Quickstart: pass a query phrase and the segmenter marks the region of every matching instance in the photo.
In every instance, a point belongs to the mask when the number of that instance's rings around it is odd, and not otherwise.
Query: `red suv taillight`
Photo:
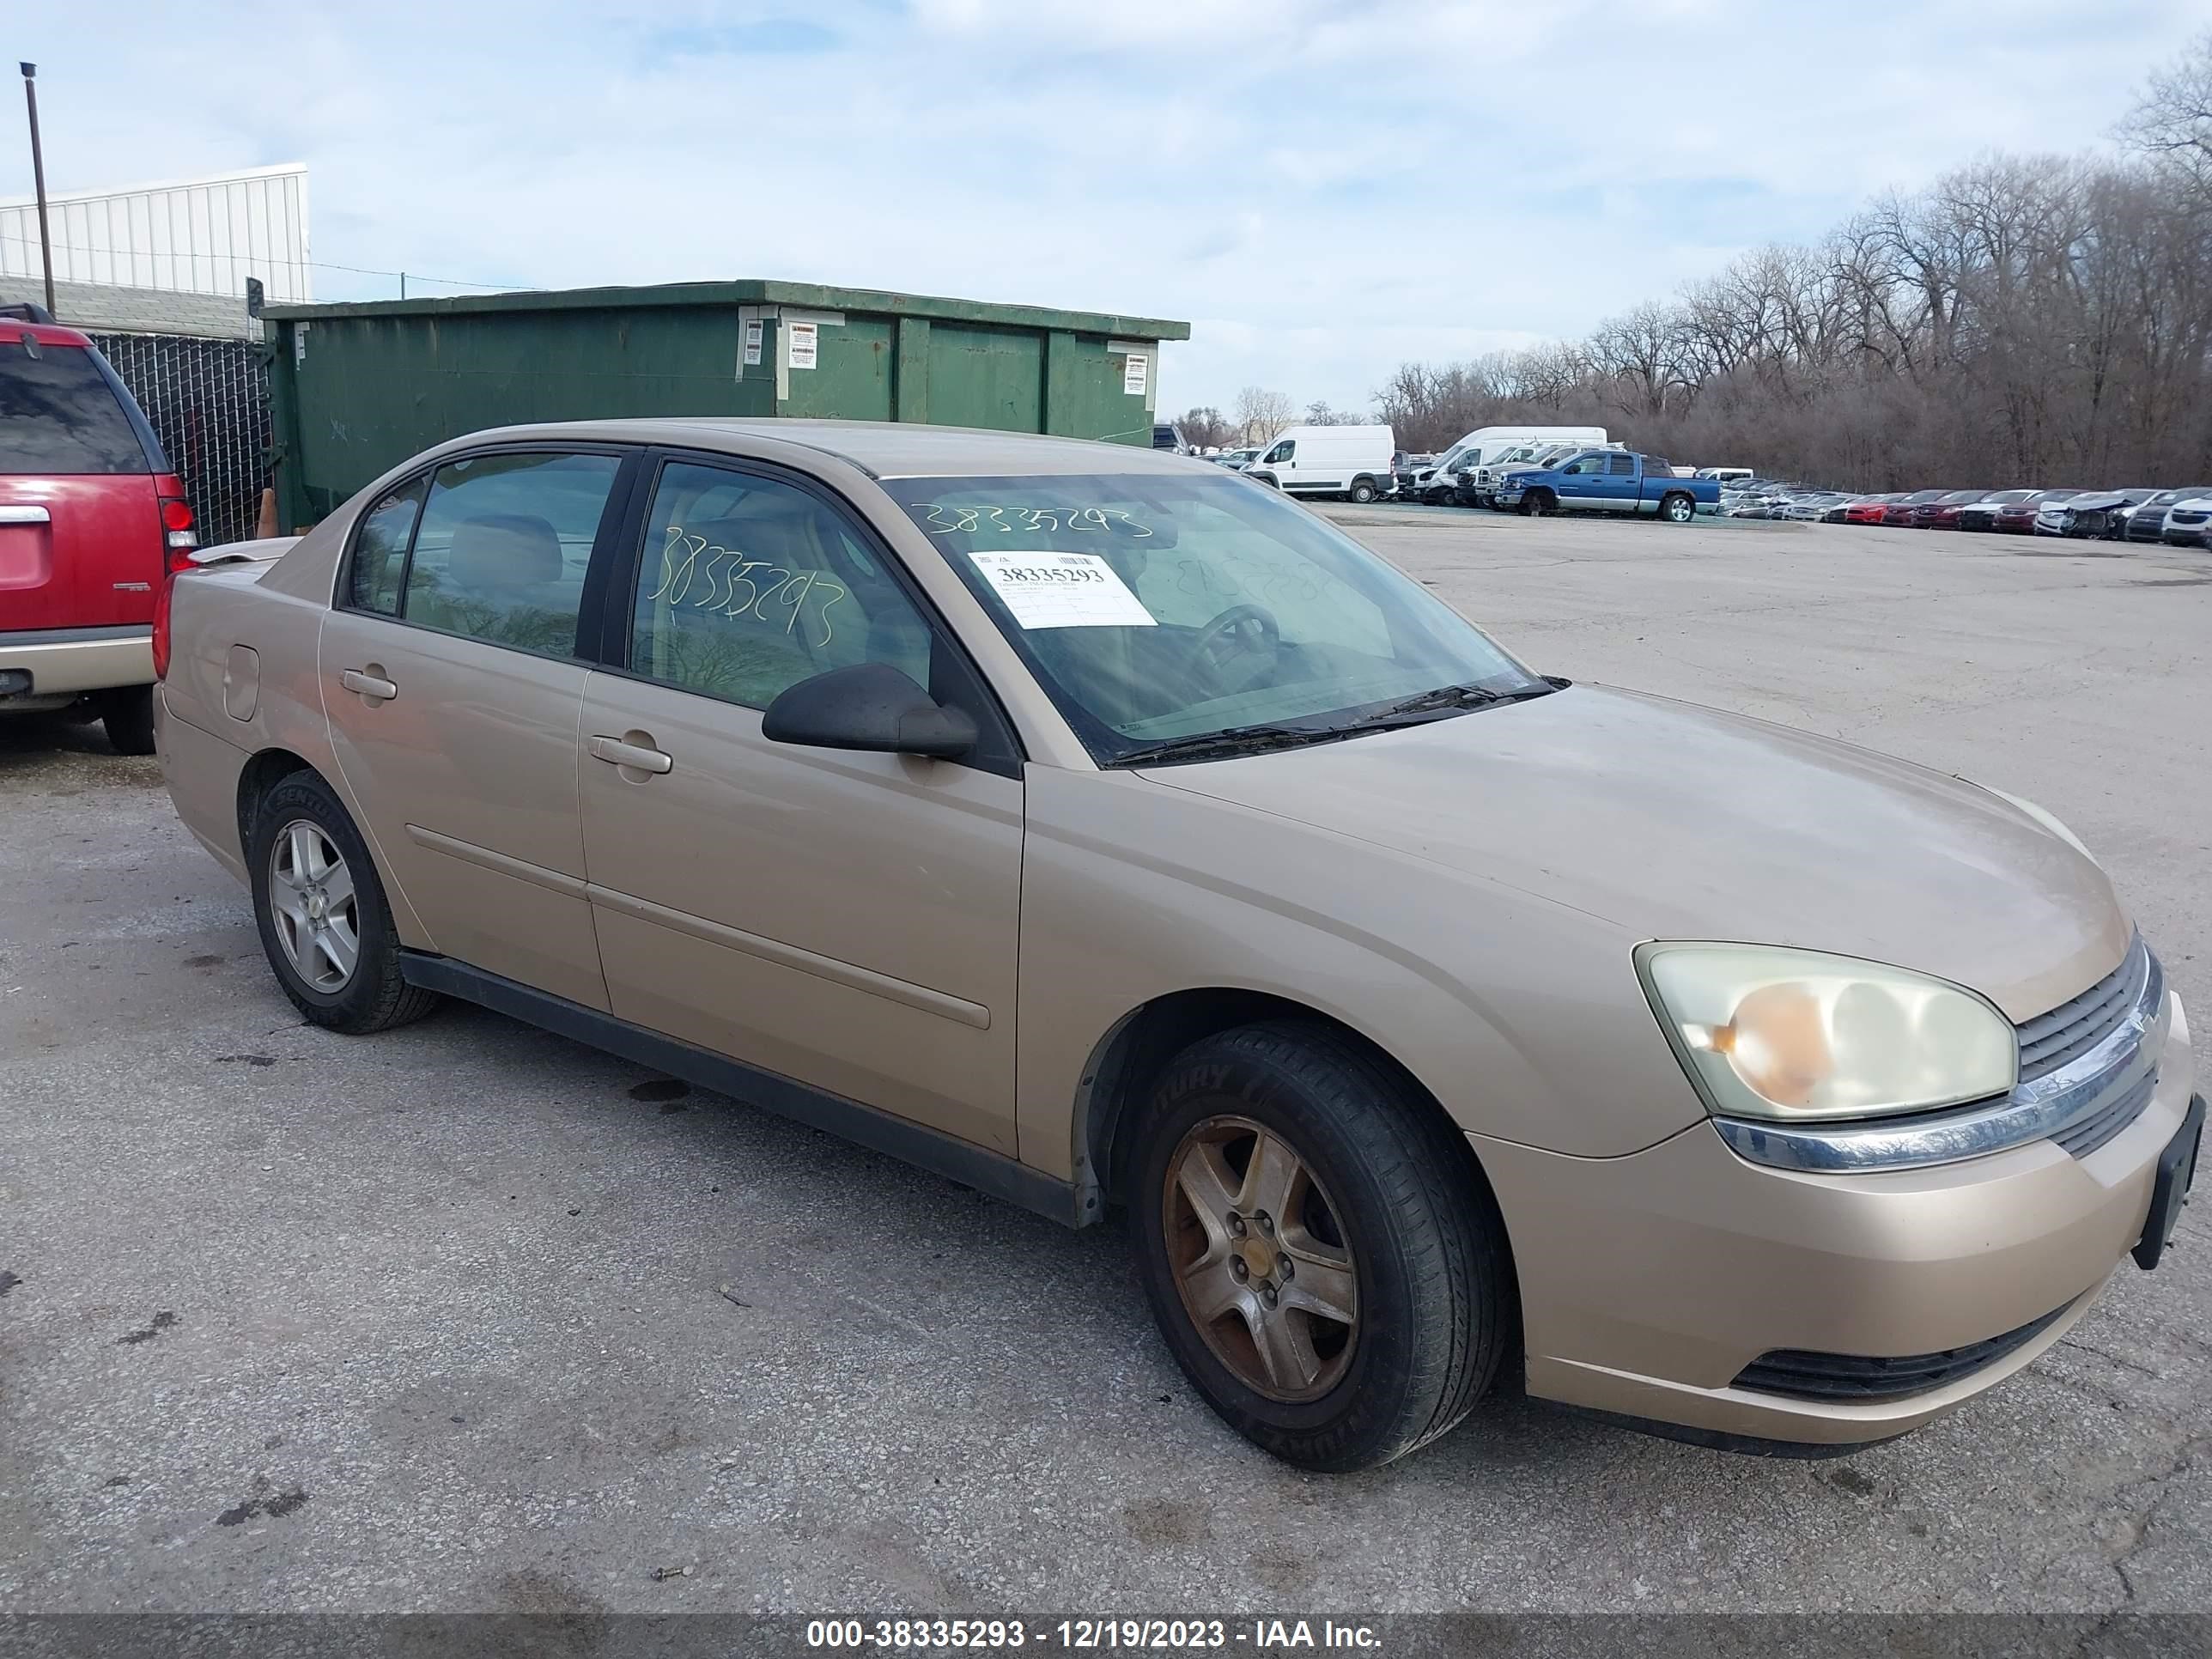
[[[184,494],[181,481],[173,476],[163,476],[159,481],[160,511],[164,537],[164,570],[171,573],[187,567],[190,554],[199,546],[191,507]]]

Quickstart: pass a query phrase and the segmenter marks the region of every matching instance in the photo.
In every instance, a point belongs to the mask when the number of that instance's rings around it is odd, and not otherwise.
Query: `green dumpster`
[[[263,319],[271,356],[272,442],[280,519],[287,529],[317,520],[385,470],[434,443],[474,430],[521,422],[656,415],[817,417],[927,422],[1067,435],[1143,446],[1152,442],[1160,343],[1189,338],[1184,322],[767,281],[737,281],[362,303],[270,307]]]

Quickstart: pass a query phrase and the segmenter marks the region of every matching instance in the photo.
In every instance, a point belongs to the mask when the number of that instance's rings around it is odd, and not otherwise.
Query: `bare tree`
[[[2132,160],[1990,155],[1920,191],[1881,197],[1816,245],[1755,249],[1668,299],[1649,301],[1601,323],[1588,337],[1456,363],[1401,365],[1374,398],[1407,447],[1439,449],[1475,427],[1510,422],[1607,422],[1619,437],[1681,460],[1748,465],[1847,487],[2194,484],[2212,475],[2212,33],[2176,68],[2152,80],[2126,130],[2138,152]]]
[[[2212,30],[2199,36],[2175,69],[2154,76],[2121,128],[2121,136],[2138,149],[2169,164],[2190,178],[2201,192],[2212,191]]]
[[[1271,441],[1276,434],[1295,422],[1295,405],[1286,394],[1249,385],[1239,392],[1234,418],[1238,432],[1246,444],[1264,444]]]
[[[1173,422],[1186,445],[1199,451],[1233,446],[1237,437],[1237,428],[1213,406],[1200,406],[1189,410]]]

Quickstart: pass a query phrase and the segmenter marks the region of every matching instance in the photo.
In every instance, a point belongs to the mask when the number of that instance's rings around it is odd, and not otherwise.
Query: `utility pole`
[[[50,315],[55,314],[56,307],[53,271],[35,87],[36,64],[21,61],[19,65],[25,84],[43,271],[46,308]]]

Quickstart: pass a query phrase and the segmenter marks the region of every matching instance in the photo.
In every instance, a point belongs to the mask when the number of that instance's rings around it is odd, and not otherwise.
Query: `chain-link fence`
[[[144,411],[192,503],[203,545],[251,538],[257,526],[270,435],[268,374],[260,346],[251,341],[102,332],[91,335]]]

